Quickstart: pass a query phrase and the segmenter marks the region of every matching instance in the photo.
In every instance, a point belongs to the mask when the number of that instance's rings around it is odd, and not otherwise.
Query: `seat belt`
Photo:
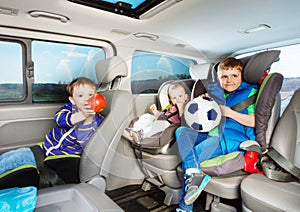
[[[254,94],[243,101],[238,103],[231,107],[231,109],[238,112],[239,111],[246,108],[256,102],[257,94]]]
[[[286,159],[276,150],[272,147],[270,147],[262,158],[261,163],[262,166],[266,176],[269,178],[273,180],[285,182],[294,181],[300,181],[300,169],[292,164],[291,162]],[[278,164],[280,166],[279,167],[274,164],[274,162]],[[272,160],[268,159],[269,156]],[[284,169],[284,171],[279,169]]]

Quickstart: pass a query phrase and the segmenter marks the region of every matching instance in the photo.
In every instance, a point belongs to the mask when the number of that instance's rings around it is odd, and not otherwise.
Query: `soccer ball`
[[[219,105],[214,101],[208,98],[197,97],[190,101],[186,106],[184,112],[184,117],[187,124],[190,127],[197,131],[202,132],[207,132],[219,125],[221,118],[221,111]]]

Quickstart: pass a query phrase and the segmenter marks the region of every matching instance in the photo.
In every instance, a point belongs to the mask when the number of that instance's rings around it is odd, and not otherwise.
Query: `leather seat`
[[[256,101],[256,140],[264,150],[269,144],[272,132],[279,118],[280,112],[280,98],[279,91],[281,87],[283,78],[281,74],[274,73],[270,76],[274,79],[268,78],[267,85],[263,82],[259,89],[259,93],[265,92],[265,94],[262,98],[261,94]],[[211,206],[221,211],[225,205],[221,202],[221,198],[232,200],[241,198],[240,186],[242,181],[247,175],[247,172],[236,176],[228,176],[212,177],[209,183],[204,189],[207,193],[205,210],[211,209]],[[247,82],[255,84],[260,80],[263,73],[269,69],[272,63],[278,59],[280,51],[275,50],[263,52],[241,59],[244,63],[243,78]],[[230,209],[235,210],[235,207]],[[270,90],[272,90],[272,96]]]
[[[104,116],[104,120],[102,123],[97,129],[93,136],[86,147],[81,158],[80,169],[80,178],[81,182],[86,182],[98,184],[100,183],[105,188],[105,179],[108,175],[113,158],[123,131],[127,127],[134,116],[134,109],[133,111],[134,104],[133,95],[127,91],[119,89],[119,84],[123,77],[126,77],[128,73],[127,66],[124,60],[118,56],[114,56],[105,60],[99,61],[96,65],[96,72],[98,80],[101,83],[98,91],[106,97],[106,108],[100,113]]]
[[[124,211],[105,194],[106,184],[106,178],[109,172],[116,149],[122,133],[125,128],[129,125],[129,121],[133,118],[133,96],[130,92],[118,89],[119,83],[122,77],[126,77],[128,73],[127,66],[124,60],[117,56],[115,56],[101,61],[96,64],[96,74],[99,82],[101,82],[100,87],[98,91],[106,97],[106,108],[100,113],[105,117],[102,123],[97,129],[87,145],[81,158],[79,174],[81,182],[80,184],[74,184],[60,185],[53,187],[39,190],[36,211],[61,211],[65,210],[70,211]],[[127,111],[121,113],[119,111]]]
[[[244,179],[241,184],[241,193],[243,205],[243,211],[299,211],[300,207],[300,184],[297,182],[279,182],[272,180],[261,174],[252,174]],[[300,127],[299,129],[300,121],[300,89],[295,91],[295,92],[289,104],[282,115],[276,127],[272,136],[270,146],[277,150],[282,156],[297,167],[300,168],[300,160],[299,162],[300,148],[299,142],[300,136]]]

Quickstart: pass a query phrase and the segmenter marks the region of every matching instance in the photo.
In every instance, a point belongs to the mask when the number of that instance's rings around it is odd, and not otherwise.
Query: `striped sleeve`
[[[74,126],[72,124],[71,122],[72,108],[69,104],[65,104],[59,111],[57,111],[54,117],[54,120],[57,125],[62,128],[68,129]]]

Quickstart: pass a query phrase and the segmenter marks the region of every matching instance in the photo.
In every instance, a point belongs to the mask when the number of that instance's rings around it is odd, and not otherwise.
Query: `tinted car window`
[[[133,57],[132,63],[131,86],[133,94],[148,93],[157,93],[159,88],[162,83],[169,80],[180,79],[187,79],[191,78],[189,71],[189,67],[196,63],[193,60],[184,58],[170,56],[153,53],[141,51],[136,51]]]
[[[97,84],[97,80],[95,70],[95,64],[106,57],[103,49],[98,47],[84,46],[71,44],[40,41],[33,41],[32,46],[32,58],[34,62],[34,73],[33,96],[33,102],[66,102],[67,94],[65,90],[66,85],[76,77],[83,76],[90,78]]]

